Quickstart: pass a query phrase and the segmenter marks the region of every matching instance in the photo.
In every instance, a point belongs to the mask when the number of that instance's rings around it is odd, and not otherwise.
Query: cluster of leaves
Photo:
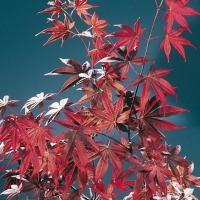
[[[145,32],[145,28],[141,28],[140,19],[136,21],[133,28],[124,24],[116,25],[122,30],[108,34],[104,28],[109,24],[106,20],[99,20],[98,15],[88,13],[89,9],[96,7],[87,3],[87,0],[74,0],[67,3],[56,0],[48,3],[51,7],[38,13],[53,13],[48,20],[55,27],[47,28],[38,34],[52,34],[45,45],[61,38],[63,44],[71,35],[80,37],[85,47],[91,63],[87,61],[83,64],[71,59],[60,59],[65,66],[56,69],[45,75],[58,75],[65,74],[72,75],[66,81],[58,94],[75,85],[82,85],[77,89],[85,94],[75,103],[70,102],[68,98],[55,102],[49,106],[50,110],[35,116],[32,111],[37,106],[43,109],[45,100],[53,100],[53,93],[47,94],[41,93],[27,101],[24,106],[25,114],[14,114],[4,116],[7,107],[16,107],[17,100],[10,100],[7,95],[0,102],[0,110],[2,114],[0,133],[0,144],[1,161],[9,159],[8,166],[15,161],[20,166],[6,171],[2,166],[0,169],[6,173],[1,177],[6,179],[1,195],[8,194],[8,199],[12,199],[15,195],[26,194],[27,198],[33,194],[33,198],[44,199],[61,199],[65,200],[78,199],[96,200],[105,199],[116,199],[120,192],[132,192],[123,200],[176,199],[198,199],[192,195],[191,184],[200,188],[200,182],[197,177],[192,175],[194,164],[189,164],[186,159],[178,155],[181,149],[180,144],[171,149],[166,142],[166,136],[160,131],[169,131],[184,128],[163,119],[189,110],[166,104],[167,95],[177,96],[173,86],[164,78],[172,69],[156,69],[154,60],[147,58],[148,47],[144,56],[136,56],[140,50],[141,35]],[[160,47],[164,49],[168,62],[171,49],[171,45],[186,59],[183,45],[188,45],[194,47],[188,40],[180,36],[184,30],[191,32],[184,15],[200,15],[200,13],[186,6],[189,0],[161,0],[160,4],[155,0],[157,12],[147,43],[147,48],[152,39],[152,33],[158,13],[164,10],[164,20],[168,20],[164,31],[165,35]],[[79,32],[73,19],[75,11],[82,21],[90,27],[85,31]],[[64,131],[55,136],[50,125],[54,123],[63,126]],[[146,63],[150,65],[148,74],[144,75],[143,70]],[[64,22],[54,18],[60,16],[63,12],[65,17]],[[178,22],[182,28],[173,29],[174,21]],[[132,69],[136,76],[132,80],[128,75]],[[132,81],[126,88],[123,84],[127,79]],[[93,45],[93,49],[88,48],[87,41]],[[141,95],[138,94],[138,88],[142,84]],[[60,112],[64,114],[64,118],[59,120]],[[90,196],[84,194],[87,188],[90,192]],[[112,37],[120,38],[114,43]],[[101,68],[96,68],[97,63],[101,63]],[[108,171],[112,171],[110,177]]]

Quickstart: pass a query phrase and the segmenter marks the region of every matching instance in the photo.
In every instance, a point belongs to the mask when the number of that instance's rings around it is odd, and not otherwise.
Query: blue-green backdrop
[[[79,38],[68,39],[61,49],[61,40],[50,44],[44,47],[42,46],[51,35],[42,35],[35,38],[35,34],[48,27],[52,26],[51,22],[47,24],[47,18],[51,16],[47,14],[36,15],[36,13],[47,8],[47,1],[24,0],[13,1],[9,0],[0,2],[0,98],[2,99],[4,95],[8,95],[13,99],[20,100],[20,106],[22,107],[26,100],[42,91],[46,93],[53,92],[57,93],[66,79],[66,76],[44,76],[44,74],[51,71],[56,68],[63,66],[58,58],[69,58],[74,59],[81,63],[90,60],[86,56],[86,51]],[[181,56],[173,49],[171,53],[170,64],[168,64],[165,56],[163,50],[158,51],[161,40],[153,42],[150,46],[148,57],[153,58],[156,62],[156,68],[175,68],[166,78],[172,85],[177,87],[178,101],[176,102],[175,98],[169,98],[168,102],[177,106],[189,109],[190,113],[180,115],[171,119],[179,125],[186,125],[187,129],[165,133],[169,139],[168,143],[173,145],[180,144],[182,147],[181,155],[186,156],[189,161],[195,163],[195,169],[194,174],[200,177],[200,148],[199,144],[200,136],[200,108],[199,104],[200,90],[200,80],[199,76],[200,72],[200,42],[199,37],[200,17],[187,17],[193,34],[186,32],[183,34],[195,45],[197,50],[186,46],[185,49],[187,57],[187,62],[184,62]],[[140,15],[142,27],[147,27],[144,37],[148,35],[156,10],[155,5],[153,0],[126,0],[122,1],[116,0],[104,0],[100,1],[96,0],[91,0],[87,2],[94,5],[100,5],[95,9],[100,19],[107,19],[111,25],[106,29],[111,32],[120,30],[112,25],[117,24],[127,24],[132,26]],[[59,96],[58,99],[69,97],[72,101],[76,101],[79,97],[78,92],[73,88]],[[163,13],[161,13],[155,28],[154,36],[163,35],[162,31],[165,24],[161,24],[162,17]],[[199,1],[191,1],[190,6],[200,11]],[[80,21],[76,24],[81,31],[87,26],[82,26]],[[142,43],[140,53],[144,55],[145,43]],[[200,189],[196,188],[194,194],[200,198]],[[94,9],[89,12],[93,13]],[[1,189],[3,186],[1,181]]]

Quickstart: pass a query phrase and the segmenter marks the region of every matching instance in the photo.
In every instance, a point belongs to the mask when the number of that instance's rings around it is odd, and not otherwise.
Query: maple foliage
[[[110,24],[105,20],[99,20],[98,16],[95,12],[90,19],[88,16],[85,16],[86,19],[85,22],[87,24],[93,29],[93,34],[97,35],[98,36],[105,35],[108,33],[104,30],[102,29]]]
[[[0,111],[2,115],[0,122],[0,162],[7,162],[7,169],[0,165],[0,169],[4,174],[0,177],[5,179],[4,190],[0,195],[8,195],[7,199],[10,200],[23,194],[28,198],[37,199],[89,200],[118,199],[120,194],[124,194],[124,200],[165,200],[169,199],[198,200],[193,194],[191,186],[200,187],[199,178],[193,175],[194,165],[188,162],[186,158],[180,156],[181,146],[177,145],[171,148],[164,131],[170,131],[185,128],[185,125],[177,125],[165,118],[190,111],[186,109],[167,104],[169,94],[177,97],[174,87],[163,77],[169,74],[173,69],[166,69],[156,65],[156,61],[152,58],[148,58],[149,45],[155,39],[164,38],[160,45],[164,50],[168,62],[170,62],[171,44],[186,61],[186,56],[183,45],[194,47],[189,40],[181,36],[184,30],[191,31],[184,16],[200,15],[198,11],[186,6],[190,0],[168,0],[154,1],[157,10],[151,30],[142,27],[139,17],[132,27],[124,24],[116,25],[122,30],[108,34],[106,29],[109,24],[108,20],[101,20],[95,11],[92,15],[89,10],[98,6],[90,5],[87,0],[76,0],[65,2],[55,0],[48,3],[51,7],[39,12],[39,14],[50,13],[52,17],[47,19],[55,26],[45,29],[36,35],[51,34],[45,45],[60,39],[63,45],[65,40],[71,35],[79,37],[86,49],[87,60],[82,65],[74,59],[60,59],[64,65],[44,75],[69,75],[57,95],[68,93],[67,89],[78,85],[77,91],[84,93],[76,102],[72,102],[66,97],[49,105],[49,110],[38,115],[33,114],[35,108],[45,109],[46,100],[54,100],[53,93],[44,94],[43,92],[27,100],[22,108],[25,109],[25,114],[18,114],[12,110],[17,104],[18,100],[10,100],[7,94],[0,102]],[[153,38],[152,33],[157,24],[155,22],[157,18],[162,12],[164,21],[159,22],[164,24],[163,36]],[[74,13],[78,15],[78,19],[90,28],[84,31],[79,31],[78,22],[73,19]],[[144,55],[140,47],[142,40],[146,43],[146,50]],[[142,34],[149,31],[149,38],[142,38]],[[173,29],[175,20],[181,27]],[[14,162],[18,167],[7,170]],[[150,72],[146,76],[144,73],[144,67]],[[54,134],[54,125],[57,129],[60,133]],[[54,17],[60,18],[63,13],[64,22]],[[13,114],[8,114],[8,107]],[[139,95],[139,86],[142,90]],[[61,126],[64,130],[60,131]]]
[[[171,50],[171,43],[175,49],[180,53],[184,60],[185,61],[186,61],[186,57],[185,52],[182,46],[183,45],[187,45],[192,47],[195,48],[188,40],[180,36],[180,34],[185,30],[180,28],[173,30],[173,31],[167,28],[165,28],[166,36],[165,40],[161,43],[160,48],[164,48],[165,53],[167,57],[168,63],[169,61],[169,57]]]
[[[55,0],[55,2],[53,1],[49,1],[48,4],[49,5],[53,6],[42,11],[38,12],[38,14],[47,13],[52,13],[51,18],[53,18],[57,15],[58,18],[61,14],[62,13],[62,9],[66,9],[68,7],[66,2],[63,3],[59,0]]]
[[[122,29],[122,32],[115,32],[110,35],[116,37],[120,38],[120,40],[116,42],[112,50],[115,50],[124,45],[129,44],[127,45],[127,49],[126,58],[130,52],[131,52],[136,46],[138,50],[140,47],[140,42],[139,38],[144,32],[146,28],[142,29],[141,28],[140,19],[139,19],[135,22],[133,30],[130,26],[122,24],[123,25],[115,25],[118,26]]]
[[[65,17],[64,22],[62,22],[58,20],[52,19],[50,18],[49,20],[53,23],[55,27],[49,28],[46,29],[37,34],[36,35],[36,36],[42,34],[46,33],[47,34],[52,34],[52,35],[47,41],[44,45],[44,46],[50,43],[51,42],[56,41],[54,40],[62,39],[61,47],[65,41],[70,35],[70,29],[72,29],[74,25],[74,22],[71,23],[69,19],[68,19],[65,14]]]
[[[72,7],[73,8],[72,12],[72,14],[75,9],[77,13],[82,20],[82,15],[85,16],[90,16],[92,15],[88,13],[87,10],[98,6],[92,6],[94,5],[87,4],[87,0],[76,0],[72,1],[69,1],[69,7]]]
[[[175,20],[183,27],[190,32],[192,32],[191,31],[186,20],[183,16],[183,15],[188,16],[196,15],[200,15],[200,12],[198,12],[193,9],[189,7],[185,7],[185,5],[189,3],[189,0],[178,1],[174,0],[166,0],[165,2],[168,8],[169,8],[167,12],[165,14],[163,18],[165,20],[167,20],[168,24],[167,26],[170,28],[173,26],[174,20]]]

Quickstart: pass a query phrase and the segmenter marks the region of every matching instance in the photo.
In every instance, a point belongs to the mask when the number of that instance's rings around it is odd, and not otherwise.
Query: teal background
[[[56,68],[64,66],[58,58],[67,58],[74,59],[81,63],[89,59],[86,55],[86,51],[79,38],[67,39],[61,49],[61,40],[51,43],[45,47],[41,46],[46,42],[50,35],[42,35],[35,37],[37,33],[48,27],[52,27],[52,22],[46,24],[47,18],[51,16],[48,14],[35,14],[49,6],[45,5],[48,1],[29,0],[29,1],[22,0],[14,1],[8,0],[0,2],[0,98],[2,99],[4,95],[8,95],[15,100],[20,100],[20,108],[24,105],[25,101],[30,98],[41,92],[48,93],[57,93],[68,76],[44,76],[44,74],[49,72]],[[187,17],[193,34],[185,32],[183,36],[187,38],[196,46],[197,50],[190,47],[185,46],[187,62],[184,62],[181,56],[172,48],[169,65],[162,48],[159,52],[160,39],[152,42],[150,45],[148,56],[156,61],[156,68],[172,68],[174,69],[166,78],[172,85],[177,87],[176,91],[179,97],[177,103],[174,97],[168,98],[168,103],[180,107],[189,109],[190,113],[183,114],[172,118],[173,122],[179,125],[187,125],[186,129],[165,133],[168,138],[168,143],[174,145],[180,144],[182,147],[181,156],[187,156],[187,159],[195,164],[195,168],[194,175],[200,176],[200,149],[199,145],[200,133],[200,108],[199,104],[200,90],[200,80],[199,76],[200,72],[200,41],[199,37],[200,17]],[[87,2],[94,5],[99,5],[99,8],[93,9],[88,12],[93,13],[94,9],[100,19],[105,19],[111,24],[106,30],[109,32],[119,31],[119,27],[113,27],[114,24],[127,24],[132,26],[140,15],[141,25],[147,28],[143,36],[147,37],[151,27],[156,10],[153,0],[126,0],[122,1],[116,0],[104,0],[100,1],[92,0]],[[71,101],[77,101],[82,94],[73,88],[55,98],[58,100],[69,97]],[[161,12],[158,19],[153,36],[163,35],[163,29],[165,22],[161,24],[163,13]],[[76,17],[73,18],[78,20],[76,24],[80,31],[84,31],[87,27]],[[200,11],[199,1],[191,1],[190,6]],[[145,42],[142,42],[140,52],[143,56],[145,49]],[[200,198],[200,189],[196,188],[194,194]]]

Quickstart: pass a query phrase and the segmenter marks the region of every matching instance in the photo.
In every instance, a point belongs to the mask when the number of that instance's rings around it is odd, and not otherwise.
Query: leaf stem
[[[120,142],[114,138],[102,133],[99,133],[99,134],[104,136],[110,139],[111,139],[122,146],[127,149],[127,147]]]
[[[145,60],[147,56],[149,48],[150,41],[152,40],[152,35],[155,25],[160,9],[161,5],[162,5],[164,0],[161,1],[158,7],[157,0],[155,0],[155,2],[157,9],[153,22],[149,35],[148,39],[147,40],[147,44],[146,46],[144,58],[142,66],[140,73],[140,77],[142,75],[144,70],[145,64]],[[139,86],[140,85],[137,85],[136,90],[134,94],[134,95],[131,105],[131,110],[129,118],[129,121],[131,117],[131,113],[133,109],[133,107],[138,90]],[[129,143],[131,143],[130,129],[129,128],[128,135]],[[131,148],[132,148],[130,145],[130,150],[131,152]]]
[[[140,38],[143,40],[147,40],[148,42],[148,40],[152,41],[152,40],[160,38],[164,38],[166,36],[155,36],[157,37],[153,37],[149,39],[150,38]]]
[[[157,7],[156,15],[155,15],[151,30],[150,31],[150,32],[147,42],[145,53],[142,67],[140,74],[141,76],[144,70],[145,64],[145,60],[147,56],[149,48],[149,43],[150,45],[151,38],[155,25],[157,19],[160,9],[161,6],[163,2],[163,0],[162,0],[158,8]]]
[[[89,51],[85,42],[83,38],[81,37],[83,36],[78,36],[80,37],[86,49],[87,53],[89,53]],[[71,14],[69,14],[66,10],[62,8],[63,12],[64,12],[69,16],[72,21],[74,21]],[[78,34],[79,35],[80,33],[75,24],[74,23],[74,27]],[[76,35],[76,34],[75,33],[75,35]]]

